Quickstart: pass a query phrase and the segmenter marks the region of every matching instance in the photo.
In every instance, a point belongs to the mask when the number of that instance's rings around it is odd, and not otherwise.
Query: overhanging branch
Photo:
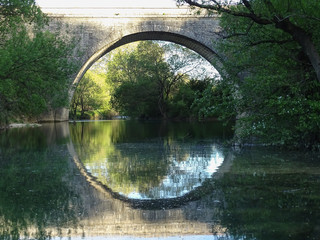
[[[271,39],[267,39],[265,40],[258,41],[256,42],[252,42],[246,46],[256,46],[262,44],[279,44],[279,45],[288,43],[293,42],[292,38],[290,41],[289,39],[285,40],[279,40]]]
[[[218,1],[213,0],[214,4],[212,5],[205,4],[201,4],[195,1],[191,0],[183,0],[191,6],[193,6],[198,7],[203,9],[216,11],[222,13],[226,13],[235,16],[248,18],[255,22],[259,24],[264,25],[274,24],[275,23],[271,20],[266,18],[264,18],[254,13],[251,7],[251,5],[248,5],[249,9],[250,7],[249,12],[239,11],[235,11],[230,8],[226,6],[222,6],[222,5],[218,3]],[[247,8],[246,4],[244,6]]]

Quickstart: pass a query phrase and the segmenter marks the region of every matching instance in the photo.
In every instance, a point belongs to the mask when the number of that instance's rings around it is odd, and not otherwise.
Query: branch
[[[276,13],[277,12],[275,8],[271,2],[270,0],[263,0],[264,3],[267,7],[270,13],[273,15],[274,19],[275,22],[279,22],[284,20],[283,17],[278,16]]]
[[[303,15],[297,14],[291,14],[293,15],[289,15],[284,18],[285,19],[292,17],[302,18],[304,19],[308,19],[316,21],[319,21],[320,23],[320,18],[319,18],[312,16]]]
[[[212,5],[202,4],[198,3],[193,0],[183,0],[191,6],[193,6],[209,10],[213,10],[218,12],[225,13],[235,16],[241,17],[248,18],[257,23],[261,25],[265,25],[274,24],[274,22],[273,21],[262,17],[257,15],[253,12],[250,12],[250,9],[247,10],[249,10],[249,14],[248,12],[238,12],[231,9],[226,6],[223,6],[216,1],[214,0],[212,1],[216,4]],[[251,9],[251,4],[250,7]]]
[[[235,37],[246,36],[247,36],[250,31],[252,27],[254,22],[251,22],[250,25],[249,24],[245,32],[243,33],[235,33],[225,36],[224,35],[217,32],[216,34],[221,37],[223,38],[221,39],[227,39]]]
[[[271,39],[267,40],[263,40],[255,42],[252,42],[246,46],[257,46],[257,45],[270,43],[271,44],[280,44],[278,45],[285,44],[291,42],[293,42],[293,40],[278,40]]]
[[[253,10],[251,5],[248,0],[244,0],[242,1],[246,8],[253,14],[255,14]]]

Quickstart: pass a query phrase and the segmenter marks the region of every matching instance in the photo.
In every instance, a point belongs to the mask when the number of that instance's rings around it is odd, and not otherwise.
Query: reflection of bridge
[[[82,67],[74,75],[73,84],[77,84],[89,67],[103,55],[120,46],[132,42],[142,40],[160,40],[169,41],[183,45],[197,52],[214,65],[220,73],[223,73],[222,68],[221,58],[216,49],[216,42],[220,40],[216,33],[220,31],[218,16],[205,17],[202,15],[196,15],[188,8],[182,7],[171,9],[124,9],[102,8],[84,8],[52,9],[54,8],[41,9],[52,17],[49,28],[52,31],[56,31],[63,35],[70,37],[74,37],[77,41],[79,50],[83,53],[80,60]],[[43,120],[68,120],[68,109],[61,109],[44,116]],[[71,91],[71,98],[73,93]]]
[[[220,213],[218,207],[222,204],[223,196],[211,189],[207,191],[208,195],[202,196],[202,200],[196,200],[199,198],[186,195],[183,203],[177,203],[182,199],[171,200],[171,209],[168,201],[150,210],[152,201],[144,202],[145,208],[135,205],[136,202],[120,197],[102,185],[84,169],[78,158],[71,141],[67,145],[71,156],[70,167],[73,171],[71,186],[79,194],[82,205],[79,221],[76,228],[68,227],[62,229],[62,234],[73,236],[102,236],[113,235],[155,237],[191,235],[212,235],[213,231],[217,235],[225,233],[225,229],[218,224]],[[51,137],[69,137],[69,127],[67,122],[54,125],[48,125],[48,127],[53,127]],[[228,171],[232,163],[232,155],[229,155],[214,177],[219,178],[223,173]],[[52,236],[57,236],[60,234],[56,230],[52,229]],[[202,190],[200,186],[199,192]]]
[[[87,170],[79,158],[73,146],[72,141],[68,145],[68,149],[76,165],[80,172],[86,179],[88,183],[89,183],[97,189],[112,198],[117,199],[128,204],[132,208],[151,210],[170,209],[180,207],[187,204],[188,202],[195,201],[200,199],[204,196],[212,193],[213,189],[214,179],[221,177],[224,173],[228,171],[232,163],[232,154],[227,155],[224,160],[222,165],[219,167],[218,171],[213,174],[214,175],[212,179],[208,179],[203,182],[201,186],[197,187],[193,190],[181,196],[174,198],[152,199],[132,199],[120,194],[115,192],[106,185],[102,184],[99,180],[90,173]]]

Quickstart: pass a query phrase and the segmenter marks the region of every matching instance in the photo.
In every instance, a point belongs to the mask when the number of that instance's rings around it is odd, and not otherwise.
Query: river
[[[24,128],[10,129],[0,133],[0,239],[122,239],[179,240],[183,239],[226,240],[283,240],[287,239],[320,240],[320,153],[287,151],[262,148],[231,149],[226,143],[232,138],[232,130],[218,122],[196,123],[145,121],[114,120],[112,121],[93,121],[70,123],[45,124],[37,128]]]

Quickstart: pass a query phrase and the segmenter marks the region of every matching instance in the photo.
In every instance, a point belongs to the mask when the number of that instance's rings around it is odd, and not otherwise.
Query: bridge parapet
[[[51,17],[71,17],[94,18],[137,18],[146,17],[161,18],[165,17],[166,18],[197,18],[208,17],[204,14],[198,14],[193,10],[187,7],[171,8],[110,8],[105,7],[101,8],[42,8],[42,11],[47,14]],[[212,16],[209,17],[212,18]]]

